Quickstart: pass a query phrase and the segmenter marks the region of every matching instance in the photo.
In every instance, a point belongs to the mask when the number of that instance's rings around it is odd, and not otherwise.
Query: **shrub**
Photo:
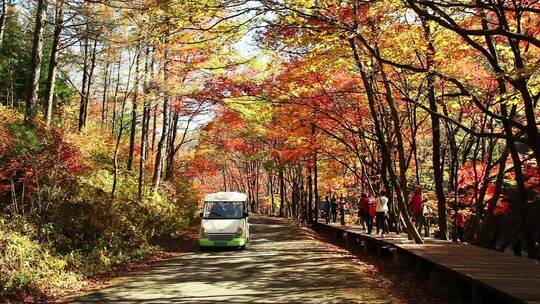
[[[58,128],[40,125],[36,128],[29,128],[22,123],[22,116],[15,111],[0,106],[0,136],[9,140],[0,141],[0,236],[0,298],[19,298],[23,295],[38,295],[65,288],[86,276],[96,275],[124,262],[143,258],[159,249],[159,245],[179,237],[193,221],[197,203],[198,193],[188,180],[179,175],[173,183],[164,183],[156,194],[146,185],[144,200],[137,200],[138,186],[136,173],[119,168],[117,189],[115,196],[111,198],[113,139],[108,132],[100,132],[99,127],[90,123],[91,136],[83,133],[66,133]],[[118,161],[125,165],[125,142]]]
[[[13,228],[5,224],[5,220],[3,218],[0,222],[0,268],[0,298],[17,298],[24,294],[42,294],[63,288],[80,280],[80,276],[68,270],[66,260],[52,254],[50,249],[46,246],[38,242],[33,240],[28,236],[14,231]]]

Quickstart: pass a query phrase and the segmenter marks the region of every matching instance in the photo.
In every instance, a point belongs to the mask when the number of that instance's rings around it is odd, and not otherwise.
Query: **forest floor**
[[[251,222],[251,243],[245,251],[227,250],[200,252],[194,242],[188,242],[149,261],[112,274],[86,289],[55,302],[98,303],[217,303],[424,303],[442,303],[441,299],[434,298],[411,277],[398,272],[384,261],[356,256],[319,238],[308,228],[295,225],[285,220],[266,217],[252,217]]]

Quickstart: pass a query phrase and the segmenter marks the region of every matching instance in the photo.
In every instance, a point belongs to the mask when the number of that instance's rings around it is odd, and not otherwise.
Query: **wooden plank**
[[[451,242],[429,238],[425,239],[426,244],[416,244],[403,235],[390,235],[383,237],[365,234],[361,227],[348,225],[344,226],[333,224],[327,225],[323,223],[318,224],[350,233],[361,239],[377,242],[393,247],[399,248],[422,259],[431,264],[469,281],[473,284],[478,284],[503,297],[523,302],[540,304],[540,262],[532,259],[515,257],[496,251],[470,245],[463,245]]]

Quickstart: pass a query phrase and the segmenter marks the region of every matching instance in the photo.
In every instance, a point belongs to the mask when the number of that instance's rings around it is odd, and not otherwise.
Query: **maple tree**
[[[456,235],[453,215],[465,207],[467,240],[486,247],[519,248],[520,254],[538,257],[538,210],[540,187],[540,140],[537,103],[540,98],[540,5],[535,1],[453,1],[379,0],[357,1],[317,0],[93,1],[56,1],[33,2],[29,7],[4,1],[0,18],[0,116],[0,134],[9,141],[0,142],[0,196],[6,217],[22,216],[36,227],[37,235],[44,238],[47,227],[54,227],[53,246],[60,252],[76,251],[84,239],[111,245],[119,253],[172,233],[173,228],[191,220],[200,193],[222,190],[246,192],[251,210],[312,222],[324,213],[324,196],[345,196],[353,209],[360,192],[376,195],[382,188],[388,191],[391,230],[406,233],[418,243],[424,242],[409,214],[412,189],[421,184],[437,219],[435,237],[445,240]],[[76,212],[67,202],[82,204],[91,211],[75,230],[66,229],[62,212]],[[109,231],[105,226],[106,215],[113,214]],[[136,208],[146,209],[144,216],[134,216]],[[100,232],[95,235],[86,232],[85,225]],[[127,242],[116,235],[132,236],[133,242]],[[26,23],[34,25],[31,30],[24,30]]]
[[[269,152],[301,164],[316,153],[317,160],[334,164],[334,168],[353,175],[363,190],[383,187],[394,191],[397,202],[395,212],[403,214],[409,232],[421,241],[407,217],[411,183],[423,184],[434,191],[437,204],[439,237],[446,240],[448,234],[446,213],[462,204],[471,205],[471,237],[483,242],[481,234],[490,224],[497,206],[512,206],[501,210],[511,211],[525,223],[525,211],[536,204],[536,198],[527,190],[526,181],[535,180],[526,168],[537,164],[535,148],[537,110],[530,111],[538,97],[536,31],[523,25],[538,22],[536,3],[502,3],[497,4],[469,3],[421,3],[414,1],[321,2],[307,1],[260,1],[264,5],[257,9],[281,12],[266,19],[266,29],[261,32],[259,40],[282,67],[264,84],[260,96],[273,105],[274,123],[265,129],[277,128],[283,121],[286,126],[278,131],[281,138],[269,133],[264,141],[273,141]],[[291,152],[286,145],[292,141],[311,143]],[[511,203],[507,202],[509,187],[513,184],[518,198]],[[306,161],[304,174],[309,175],[313,161]],[[526,251],[535,251],[530,234]],[[528,233],[526,229],[518,229],[515,239],[522,233]],[[431,161],[430,167],[422,164],[427,160]],[[345,177],[340,186],[348,184]]]

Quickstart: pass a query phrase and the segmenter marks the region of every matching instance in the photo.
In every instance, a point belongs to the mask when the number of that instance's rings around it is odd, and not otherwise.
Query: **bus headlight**
[[[243,224],[239,224],[239,225],[235,234],[235,236],[236,238],[241,237],[243,236],[245,231],[244,226]]]

